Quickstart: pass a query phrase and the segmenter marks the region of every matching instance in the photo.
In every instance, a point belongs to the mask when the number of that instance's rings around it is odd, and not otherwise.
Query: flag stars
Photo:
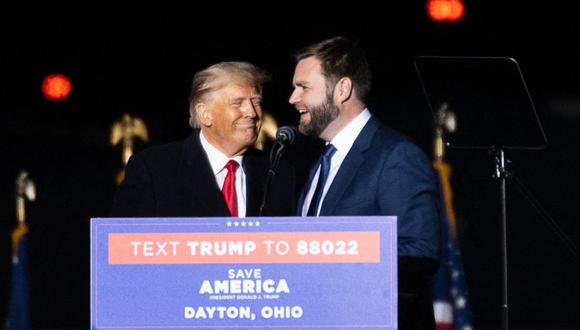
[[[235,221],[233,222],[234,226],[235,227],[237,227],[241,224],[240,223],[239,221]]]
[[[232,223],[233,222],[229,221],[226,223],[227,227],[231,227],[232,225]]]
[[[245,227],[247,223],[244,221],[242,221],[241,224],[242,227]]]
[[[464,296],[459,296],[455,301],[455,306],[458,308],[465,308],[466,306],[467,301]]]

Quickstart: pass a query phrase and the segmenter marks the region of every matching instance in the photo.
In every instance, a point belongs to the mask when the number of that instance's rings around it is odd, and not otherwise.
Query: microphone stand
[[[507,330],[509,326],[508,283],[507,240],[507,224],[506,187],[507,179],[510,175],[506,167],[506,163],[510,162],[505,157],[504,150],[500,147],[491,148],[491,153],[494,153],[495,167],[495,171],[493,178],[500,180],[501,210],[501,251],[502,273],[502,293],[501,316],[501,330]]]
[[[259,216],[262,216],[266,205],[268,195],[271,182],[276,174],[277,169],[281,158],[285,150],[286,145],[278,141],[277,140],[275,144],[272,148],[270,154],[270,168],[267,174],[265,183],[263,196],[261,204],[259,210]],[[274,155],[274,150],[276,151]]]
[[[508,297],[508,273],[507,250],[507,230],[506,191],[507,179],[514,179],[510,182],[515,182],[520,191],[525,198],[537,212],[539,216],[543,219],[561,241],[569,250],[576,259],[580,261],[580,249],[573,240],[569,237],[552,217],[546,211],[532,194],[519,179],[513,170],[508,170],[507,165],[512,163],[505,157],[504,150],[500,147],[495,147],[489,152],[493,154],[495,165],[495,172],[492,178],[500,180],[501,206],[501,240],[502,274],[502,294],[501,317],[501,330],[507,330],[509,327],[509,320],[508,316],[509,312]]]

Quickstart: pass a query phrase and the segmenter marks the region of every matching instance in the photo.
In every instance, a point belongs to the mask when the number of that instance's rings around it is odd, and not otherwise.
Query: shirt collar
[[[370,111],[366,108],[359,114],[337,134],[330,142],[332,144],[336,147],[337,151],[344,155],[348,154],[348,153],[354,142],[370,118],[371,116]]]
[[[210,162],[211,169],[215,176],[216,175],[223,170],[228,161],[231,159],[235,160],[241,167],[243,159],[243,155],[239,155],[232,158],[228,157],[208,142],[204,135],[200,129],[200,140],[202,147],[206,153]]]

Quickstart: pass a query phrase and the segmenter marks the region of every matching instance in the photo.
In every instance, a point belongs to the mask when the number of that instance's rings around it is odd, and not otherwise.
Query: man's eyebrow
[[[240,102],[244,102],[242,101],[246,98],[244,97],[233,97],[235,98],[231,98],[230,101],[230,102],[235,103]]]
[[[306,87],[308,86],[308,82],[306,81],[298,81],[293,84],[295,86],[302,87]]]
[[[247,99],[248,99],[247,97],[243,96],[239,96],[241,97],[234,97],[230,99],[230,102],[233,103],[240,103]],[[255,95],[249,97],[250,100],[254,101],[257,100],[262,100],[262,96],[260,95]]]

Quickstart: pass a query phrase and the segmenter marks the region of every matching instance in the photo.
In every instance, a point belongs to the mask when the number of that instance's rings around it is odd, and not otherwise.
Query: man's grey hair
[[[200,124],[197,118],[195,106],[200,102],[204,102],[207,95],[233,82],[239,81],[243,84],[255,87],[261,95],[264,82],[268,82],[270,78],[266,71],[248,62],[233,62],[221,62],[210,66],[196,73],[193,78],[189,102],[189,108],[190,116],[189,123],[192,128],[199,128]]]

